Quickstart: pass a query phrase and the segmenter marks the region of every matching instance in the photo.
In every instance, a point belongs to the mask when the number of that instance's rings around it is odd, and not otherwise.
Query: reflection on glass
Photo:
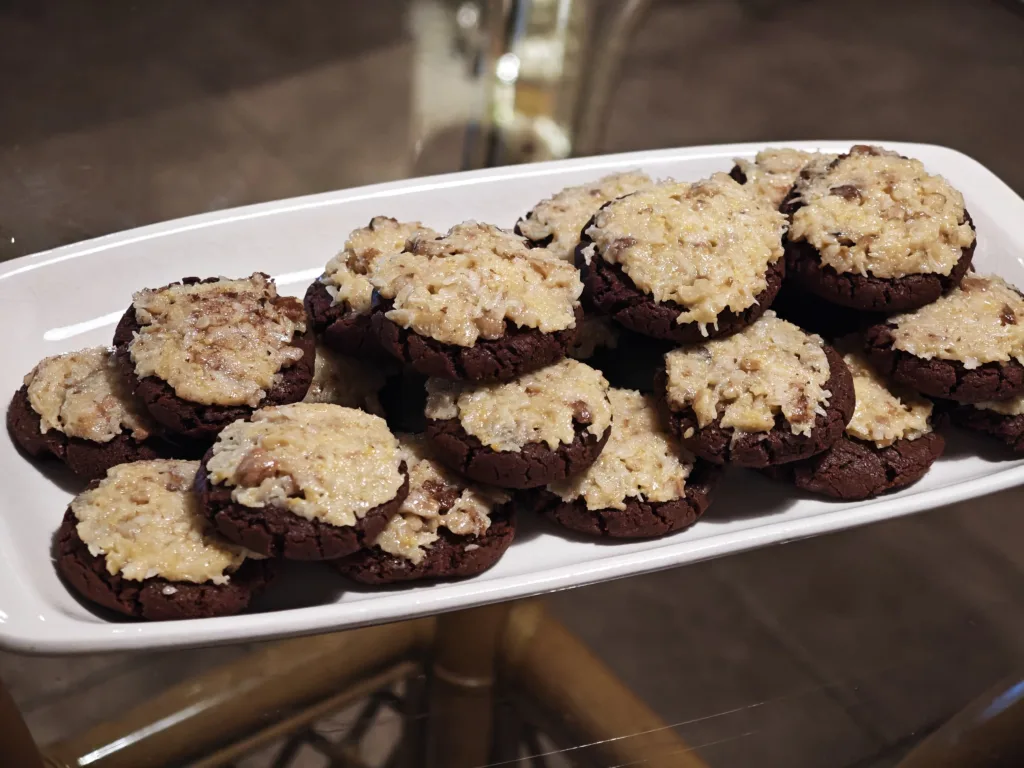
[[[650,2],[646,0],[628,0],[611,6],[598,34],[595,0],[485,0],[446,5],[432,0],[421,0],[412,7],[411,26],[417,49],[413,147],[420,173],[452,168],[438,162],[438,152],[458,157],[456,164],[465,169],[563,158],[597,151],[609,96],[625,45]]]

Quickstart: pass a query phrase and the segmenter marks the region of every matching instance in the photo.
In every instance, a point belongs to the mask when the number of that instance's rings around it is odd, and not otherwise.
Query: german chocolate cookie
[[[26,376],[24,385],[15,393],[7,413],[8,430],[16,443],[33,458],[53,457],[62,461],[78,476],[87,480],[102,478],[110,467],[123,463],[169,455],[173,447],[158,437],[159,429],[140,402],[134,397],[120,372],[110,349],[102,346],[45,358]]]
[[[598,457],[612,429],[611,409],[608,399],[608,383],[600,372],[576,360],[566,360],[505,383],[472,385],[435,379],[427,382],[426,433],[436,456],[442,463],[476,481],[500,487],[521,489],[546,485],[583,471]]]
[[[739,183],[750,187],[751,191],[768,202],[774,207],[778,208],[802,173],[810,174],[834,161],[838,155],[817,153],[785,148],[768,148],[757,153],[753,160],[737,159],[729,175]]]
[[[854,415],[841,438],[827,450],[808,459],[768,469],[769,474],[792,482],[801,489],[848,501],[866,499],[912,484],[922,477],[944,450],[945,441],[934,429],[933,406],[930,401],[886,380],[877,373],[859,350],[854,349],[855,340],[849,339],[840,343],[844,361],[852,372],[856,399]]]
[[[382,418],[353,409],[333,405],[301,403],[258,410],[249,422],[237,421],[223,430],[203,461],[195,483],[203,511],[221,534],[232,541],[264,556],[304,560],[338,559],[370,545],[383,530],[408,493],[408,475],[396,441]]]
[[[72,501],[57,536],[57,569],[68,585],[86,599],[129,616],[151,620],[193,619],[235,614],[245,609],[256,594],[263,590],[273,574],[273,563],[255,558],[216,535],[199,512],[192,487],[199,462],[157,460],[118,465]]]
[[[118,361],[132,388],[152,416],[172,436],[208,443],[226,425],[249,416],[255,408],[299,401],[305,396],[314,372],[315,344],[301,303],[293,298],[278,296],[273,280],[260,272],[243,279],[214,278],[203,280],[194,277],[157,289],[139,291],[115,330],[114,344]]]
[[[950,413],[953,422],[959,426],[991,437],[1003,443],[1012,450],[1018,453],[1024,453],[1024,394],[1006,400],[981,402],[969,405],[961,405],[952,409]]]
[[[693,457],[664,426],[654,398],[631,390],[613,389],[609,392],[615,427],[602,455],[588,469],[565,480],[525,493],[525,504],[565,528],[588,535],[615,538],[645,538],[659,536],[687,527],[703,514],[710,502],[713,487],[720,471],[717,467]]]
[[[584,275],[588,300],[595,309],[635,332],[679,343],[691,343],[736,332],[758,318],[772,303],[784,277],[782,240],[786,219],[770,205],[724,174],[716,174],[709,179],[693,183],[666,181],[604,205],[584,229],[577,252],[577,264]]]
[[[339,572],[356,581],[368,584],[383,584],[407,581],[467,577],[481,573],[496,563],[511,543],[515,533],[515,517],[511,495],[502,490],[473,483],[448,470],[435,460],[423,436],[401,435],[399,439],[409,472],[409,494],[384,530],[369,548],[333,563]]]
[[[582,312],[578,301],[583,288],[574,266],[551,255],[544,249],[531,249],[523,238],[490,225],[469,222],[455,226],[443,238],[413,237],[401,253],[384,255],[377,260],[371,280],[381,299],[373,312],[373,323],[383,349],[425,375],[454,380],[507,380],[562,359],[575,344]]]
[[[354,230],[349,236],[343,250],[328,262],[323,275],[311,284],[305,295],[305,307],[317,337],[328,347],[341,354],[359,357],[378,355],[382,353],[372,328],[373,287],[370,280],[376,262],[380,255],[402,251],[408,239],[415,236],[438,237],[437,233],[417,222],[403,223],[389,217],[373,217],[368,226]]]
[[[971,274],[964,278],[960,286],[933,303],[910,313],[899,315],[869,329],[866,335],[866,350],[875,367],[895,381],[928,396],[970,403],[1008,399],[1024,392],[1024,298],[1017,289],[996,276]]]
[[[909,311],[932,302],[960,283],[970,266],[976,242],[974,228],[961,194],[941,177],[927,173],[920,162],[874,147],[854,146],[848,154],[798,180],[781,209],[792,221],[786,239],[787,274],[804,289],[837,304],[859,310],[889,314]]]
[[[685,446],[699,456],[713,462],[757,468],[799,460],[826,450],[840,438],[854,411],[853,379],[842,358],[819,338],[779,319],[770,311],[750,327],[728,339],[716,339],[699,346],[674,350],[665,356],[666,370],[659,375],[655,390],[663,393],[669,409],[671,423]]]
[[[533,247],[543,247],[560,259],[572,262],[581,231],[598,209],[607,202],[650,186],[655,182],[639,170],[608,175],[588,184],[568,187],[539,203],[517,222],[514,232],[527,238]]]

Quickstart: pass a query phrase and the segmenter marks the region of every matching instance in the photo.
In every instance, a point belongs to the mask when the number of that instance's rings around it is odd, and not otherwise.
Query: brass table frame
[[[588,647],[546,612],[541,601],[523,601],[484,607],[417,620],[278,642],[166,690],[133,710],[39,751],[8,694],[0,693],[0,764],[29,768],[139,768],[178,765],[189,759],[195,768],[227,768],[244,755],[286,737],[305,734],[311,739],[323,738],[309,732],[312,722],[361,700],[369,700],[371,712],[383,702],[405,708],[402,739],[387,765],[434,768],[471,768],[516,760],[519,742],[539,730],[552,737],[572,766],[642,765],[652,768],[707,768],[687,744],[600,661]],[[317,744],[336,766],[361,767],[357,742],[373,717],[358,716],[355,738]],[[386,690],[405,680],[405,697],[395,697]]]
[[[476,768],[517,763],[520,742],[529,747],[531,766],[547,765],[535,734],[542,731],[558,745],[562,760],[580,768],[633,765],[651,768],[708,768],[687,743],[616,677],[587,646],[547,613],[540,599],[488,606],[424,619],[278,642],[165,690],[139,706],[97,726],[40,750],[9,694],[0,685],[0,765],[23,768],[161,768],[189,763],[193,768],[229,768],[246,755],[282,739],[286,742],[274,766],[284,766],[300,745],[310,743],[339,768],[365,768],[358,746],[381,705],[395,706],[403,717],[403,733],[386,764],[389,768]],[[1020,725],[1024,714],[1024,682],[1013,678],[993,688],[919,744],[899,764],[900,768],[991,768],[1020,765],[1024,759]],[[342,740],[334,743],[312,731],[312,723],[361,701],[367,702]],[[397,683],[405,686],[404,697],[391,693]]]

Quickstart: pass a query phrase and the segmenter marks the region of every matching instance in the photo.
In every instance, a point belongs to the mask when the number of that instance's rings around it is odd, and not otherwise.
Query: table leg
[[[428,747],[428,767],[433,768],[470,768],[487,765],[490,760],[493,729],[495,671],[500,640],[510,608],[510,604],[499,604],[438,616],[430,683],[429,706],[430,728]]]

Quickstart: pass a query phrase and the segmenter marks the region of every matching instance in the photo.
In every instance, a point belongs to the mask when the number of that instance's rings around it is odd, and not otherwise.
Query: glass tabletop
[[[1018,2],[862,2],[775,0],[636,4],[634,19],[611,2],[538,2],[511,38],[509,19],[487,3],[427,0],[338,3],[310,0],[281,4],[166,2],[127,4],[14,2],[0,3],[0,97],[0,258],[11,258],[165,219],[256,202],[486,164],[562,156],[585,149],[604,152],[727,142],[864,136],[948,145],[973,156],[1024,194],[1024,15]],[[1019,489],[911,517],[672,570],[568,591],[477,615],[390,628],[394,657],[372,655],[382,633],[153,653],[33,658],[0,652],[0,678],[52,765],[336,766],[419,765],[427,754],[439,765],[624,765],[631,754],[654,766],[906,766],[926,740],[940,744],[951,718],[982,701],[989,715],[1012,709],[1024,646],[1024,492]],[[508,84],[481,83],[488,62],[522,83],[507,113],[493,108]],[[987,758],[949,765],[1011,765],[1017,740],[985,732],[998,749]],[[179,746],[145,754],[129,751],[160,730],[172,733]],[[616,69],[599,81],[591,64],[606,50]],[[325,666],[323,675],[287,672],[296,658]],[[246,688],[254,669],[266,673],[273,695]],[[329,666],[339,653],[366,663],[356,671]],[[500,647],[502,663],[480,661],[475,652]],[[454,635],[463,656],[444,661]]]

